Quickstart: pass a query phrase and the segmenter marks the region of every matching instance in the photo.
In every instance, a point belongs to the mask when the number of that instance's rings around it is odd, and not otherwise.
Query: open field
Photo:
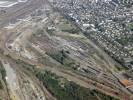
[[[31,0],[25,3],[20,3],[10,8],[6,8],[6,13],[0,16],[2,20],[0,26],[3,27],[0,32],[1,35],[0,40],[0,56],[2,59],[2,63],[6,71],[6,78],[7,86],[9,89],[9,95],[17,100],[55,100],[55,98],[58,100],[87,100],[91,98],[93,100],[115,100],[115,98],[119,100],[130,100],[131,93],[121,84],[119,79],[123,78],[122,73],[127,70],[121,68],[116,62],[107,55],[97,46],[84,35],[72,22],[64,18],[60,12],[54,11],[50,5],[46,1],[44,5],[43,4],[45,0]],[[2,82],[0,80],[0,87],[1,85]]]

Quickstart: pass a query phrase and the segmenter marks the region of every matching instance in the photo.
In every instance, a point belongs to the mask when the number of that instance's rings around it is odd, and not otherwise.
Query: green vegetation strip
[[[79,33],[79,29],[75,27],[68,23],[64,23],[59,26],[61,30],[61,31],[70,33],[75,34],[75,33]]]
[[[0,90],[4,89],[3,88],[3,85],[0,79]]]
[[[96,96],[96,95],[100,98],[102,99],[100,100],[116,100],[115,98],[105,95],[95,90],[90,90],[86,88],[84,88],[80,86],[73,82],[69,81],[66,80],[60,77],[59,77],[52,73],[47,71],[43,72],[45,71],[40,71],[36,73],[36,77],[41,81],[43,82],[44,86],[46,86],[46,87],[57,99],[58,100],[98,100]]]
[[[117,99],[116,99],[110,96],[104,94],[96,90],[90,90],[86,88],[82,87],[71,81],[69,81],[62,77],[60,77],[51,72],[36,68],[35,66],[31,65],[28,64],[20,60],[19,60],[15,63],[20,64],[24,67],[22,68],[26,68],[28,72],[29,71],[32,72],[43,84],[51,94],[57,98],[57,100],[100,100],[97,98],[100,98],[102,100],[119,100]]]
[[[2,76],[2,80],[7,81],[5,80],[6,74],[6,72],[0,60],[0,73]]]

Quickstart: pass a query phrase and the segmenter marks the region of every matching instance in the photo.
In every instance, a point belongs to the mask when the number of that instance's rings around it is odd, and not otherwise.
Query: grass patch
[[[2,80],[7,81],[5,80],[6,74],[6,72],[0,60],[0,73],[2,76]]]
[[[68,81],[61,77],[59,77],[52,73],[48,71],[41,71],[43,70],[39,71],[36,73],[36,77],[41,81],[43,82],[44,86],[46,86],[46,87],[52,94],[53,95],[58,99],[56,100],[98,100],[96,96],[95,95],[95,94],[99,96],[101,99],[102,100],[116,100],[116,99],[107,95],[101,93],[95,90],[90,90],[86,88],[80,86],[73,82]]]
[[[1,80],[0,81],[0,90],[2,90],[4,88]]]
[[[68,23],[63,23],[59,25],[59,27],[61,30],[61,31],[70,33],[75,34],[75,33],[79,33],[79,29],[78,29],[72,25]]]
[[[75,70],[80,66],[77,62],[68,56],[69,52],[70,51],[66,51],[62,50],[58,52],[53,54],[51,53],[47,53],[47,54],[61,64],[67,67],[71,68]]]
[[[18,60],[17,62],[18,64],[22,64],[24,68],[25,67],[28,71],[34,72],[33,73],[43,84],[47,89],[47,90],[51,92],[51,94],[57,98],[57,100],[98,100],[97,96],[101,98],[101,100],[118,100],[114,98],[107,95],[101,93],[101,92],[94,90],[90,90],[86,88],[80,86],[73,82],[69,81],[62,77],[60,77],[51,72],[36,68],[35,66],[31,65],[28,64],[23,62],[23,61]]]
[[[128,26],[128,27],[132,32],[133,30],[133,23],[130,23]]]

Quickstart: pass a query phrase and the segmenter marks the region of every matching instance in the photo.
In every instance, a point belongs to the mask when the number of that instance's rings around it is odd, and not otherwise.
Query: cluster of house
[[[128,6],[126,5],[125,7],[124,3],[128,4],[129,3],[130,4],[131,2],[126,2],[122,0],[54,0],[52,1],[51,1],[54,7],[61,10],[63,13],[65,15],[75,22],[77,26],[79,26],[82,30],[86,32],[87,36],[89,37],[97,43],[102,47],[113,57],[117,60],[124,63],[127,67],[129,67],[133,68],[133,64],[132,66],[133,60],[133,31],[129,27],[129,26],[131,23],[133,27],[133,10],[132,12],[133,6],[126,7]]]

